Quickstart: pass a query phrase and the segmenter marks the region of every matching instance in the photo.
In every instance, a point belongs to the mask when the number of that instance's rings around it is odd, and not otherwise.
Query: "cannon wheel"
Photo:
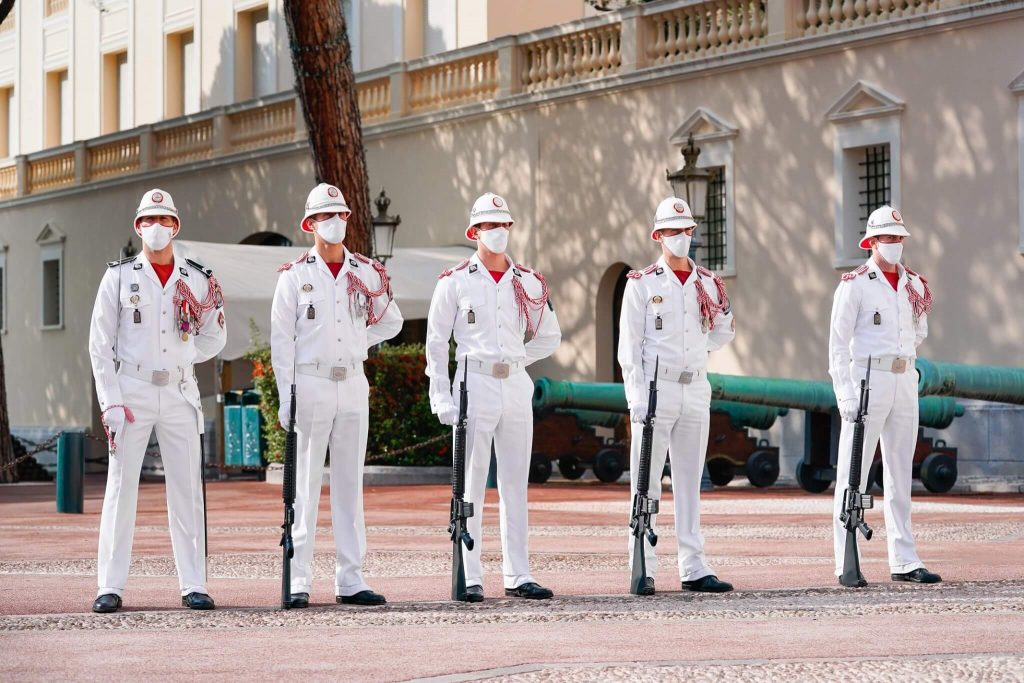
[[[593,467],[595,476],[601,481],[605,483],[612,483],[618,480],[624,471],[622,460],[619,452],[612,448],[604,448],[596,454]]]
[[[746,476],[752,485],[759,488],[769,487],[777,481],[780,471],[778,457],[770,451],[760,450],[750,455],[745,465]]]
[[[922,462],[920,470],[920,479],[927,490],[933,493],[946,493],[952,488],[957,479],[957,467],[956,460],[947,453],[933,452],[927,456]]]
[[[558,461],[558,468],[561,474],[565,479],[572,480],[576,480],[583,476],[587,469],[578,456],[568,453],[561,456]]]
[[[544,483],[550,478],[553,469],[552,464],[549,458],[543,454],[535,452],[531,457],[529,476],[529,482],[539,484]]]
[[[869,475],[868,479],[867,490],[870,491],[873,486],[877,486],[878,490],[884,493],[883,465],[881,459],[879,459],[873,462],[869,470]]]
[[[829,486],[829,481],[818,479],[814,477],[815,469],[808,464],[802,462],[797,465],[795,473],[798,483],[803,490],[812,493],[821,493],[827,490]]]
[[[716,456],[708,460],[707,465],[709,475],[713,485],[718,486],[725,486],[729,484],[734,477],[734,468],[731,462],[724,457],[720,456]]]

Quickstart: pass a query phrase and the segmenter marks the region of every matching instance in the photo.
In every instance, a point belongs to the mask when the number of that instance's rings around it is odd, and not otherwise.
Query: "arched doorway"
[[[261,231],[249,235],[239,242],[240,244],[264,246],[281,246],[288,247],[293,246],[292,241],[287,237],[279,233],[268,231]]]
[[[631,267],[623,263],[616,263],[608,268],[599,282],[596,305],[596,351],[595,380],[603,382],[622,382],[621,369],[617,361],[617,353],[619,338],[619,322],[622,298],[627,281],[627,274]]]

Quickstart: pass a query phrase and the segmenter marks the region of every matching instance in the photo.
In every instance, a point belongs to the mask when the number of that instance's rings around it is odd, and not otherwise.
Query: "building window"
[[[839,192],[834,205],[835,267],[844,268],[863,263],[864,253],[858,246],[865,231],[867,218],[873,210],[884,204],[899,207],[901,202],[900,159],[901,115],[904,105],[899,99],[874,85],[859,81],[841,96],[825,116],[834,126],[834,166]]]
[[[891,168],[888,144],[863,147],[861,151],[864,157],[858,163],[861,170],[858,179],[861,185],[859,193],[860,220],[865,223],[872,212],[879,207],[890,203],[891,177]]]
[[[1024,255],[1024,71],[1010,83],[1010,90],[1017,96],[1017,120],[1016,124],[1018,153],[1018,206],[1019,252]]]
[[[276,92],[276,53],[274,47],[274,33],[268,9],[263,7],[237,14],[236,41],[236,100],[240,101],[272,94]]]
[[[72,102],[70,82],[67,69],[49,72],[46,77],[46,106],[44,115],[45,143],[48,147],[67,144],[73,141],[72,110]]]
[[[41,293],[42,297],[41,314],[42,329],[59,329],[63,327],[63,306],[64,284],[63,261],[65,235],[53,225],[46,225],[36,240],[40,248],[41,268]]]
[[[428,55],[440,53],[455,49],[457,45],[457,22],[456,3],[446,0],[424,0],[424,34],[423,39],[424,55]]]
[[[42,251],[42,294],[43,298],[42,311],[42,328],[54,329],[63,327],[63,250],[62,245],[46,245]]]
[[[193,30],[167,35],[166,69],[167,75],[165,83],[166,102],[165,109],[165,117],[170,118],[198,112],[200,108],[199,69],[197,47],[195,43]]]
[[[342,5],[351,52],[353,71],[357,72],[361,70],[360,25],[361,21],[360,10],[360,0],[342,0]]]
[[[14,120],[15,110],[14,87],[0,88],[0,159],[12,156],[17,152]]]
[[[708,186],[707,203],[706,213],[700,240],[704,243],[701,249],[702,254],[700,259],[703,265],[711,270],[720,271],[725,268],[727,261],[726,182],[725,166],[719,166],[706,169],[711,173]]]
[[[132,127],[132,120],[129,91],[130,77],[128,66],[127,52],[123,52],[105,54],[103,58],[102,91],[102,133],[107,134]]]

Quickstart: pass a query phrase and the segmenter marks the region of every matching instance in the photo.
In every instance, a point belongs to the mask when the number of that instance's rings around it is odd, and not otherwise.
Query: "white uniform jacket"
[[[101,412],[111,405],[124,404],[115,369],[115,361],[140,375],[167,370],[173,382],[192,376],[192,365],[212,358],[222,350],[227,340],[222,296],[211,271],[196,262],[175,256],[175,268],[166,285],[162,285],[145,253],[116,262],[111,262],[100,284],[91,321],[89,349]],[[180,305],[175,304],[182,287],[186,287],[200,307],[188,306],[192,316],[199,313],[199,319],[190,321],[187,337],[183,339]],[[192,403],[199,401],[197,395],[188,397]]]
[[[384,267],[380,263],[345,249],[343,266],[336,279],[315,247],[295,261],[282,266],[272,305],[271,343],[273,351],[272,362],[280,397],[289,396],[295,365],[343,366],[365,361],[369,347],[395,336],[401,330],[403,319],[397,303],[393,299]]]
[[[925,279],[902,266],[898,266],[899,280],[895,291],[872,258],[864,264],[843,276],[835,292],[830,325],[829,352],[829,370],[838,401],[859,397],[858,383],[853,376],[852,364],[866,366],[869,355],[876,358],[887,356],[916,359],[916,349],[928,334],[927,314],[930,310],[932,298]]]
[[[452,402],[451,383],[448,372],[449,340],[453,334],[457,345],[457,356],[485,363],[521,363],[524,367],[553,353],[560,343],[561,334],[556,314],[547,297],[547,285],[541,275],[507,258],[510,267],[497,284],[475,253],[472,258],[441,274],[433,295],[429,311],[426,346],[427,366],[426,371],[430,379],[430,403],[435,413]]]
[[[702,267],[690,263],[693,272],[683,286],[663,258],[642,271],[630,271],[621,308],[618,360],[622,369],[627,399],[630,406],[647,401],[646,373],[653,373],[656,357],[660,367],[679,372],[700,371],[706,368],[709,353],[725,346],[735,335],[733,313],[721,278]]]

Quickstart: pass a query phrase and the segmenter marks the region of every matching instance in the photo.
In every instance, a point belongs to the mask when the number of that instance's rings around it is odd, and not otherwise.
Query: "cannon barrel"
[[[945,396],[1017,404],[1024,404],[1024,368],[976,365],[969,365],[931,361],[919,357],[915,362],[919,378],[919,392],[921,396]]]
[[[813,412],[827,413],[838,407],[831,382],[709,374],[713,398],[717,399],[773,406],[781,406]],[[955,418],[964,415],[964,407],[951,397],[926,396],[919,399],[920,424],[926,427],[940,429],[948,427]]]
[[[554,411],[557,413],[562,413],[570,415],[576,419],[579,427],[584,428],[602,427],[605,428],[615,428],[620,424],[623,419],[623,411],[610,411],[575,409],[561,408]]]
[[[624,386],[618,383],[592,383],[559,381],[541,378],[536,381],[533,403],[534,410],[543,410],[555,408],[564,409],[575,414],[578,420],[590,426],[612,426],[608,413],[622,414],[628,410]],[[777,417],[787,414],[788,408],[779,406],[761,405],[713,399],[710,410],[727,414],[734,428],[770,429]]]

